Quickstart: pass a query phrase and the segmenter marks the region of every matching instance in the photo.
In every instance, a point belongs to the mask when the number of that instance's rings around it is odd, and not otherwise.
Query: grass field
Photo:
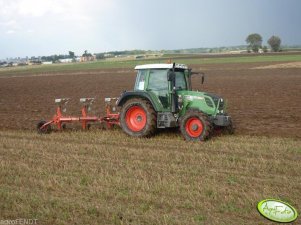
[[[142,139],[128,138],[120,130],[104,131],[54,133],[43,136],[31,132],[13,131],[0,131],[0,179],[1,219],[24,218],[38,219],[38,224],[221,224],[273,224],[260,216],[256,209],[256,204],[261,200],[267,198],[277,198],[287,201],[300,210],[301,206],[300,184],[301,180],[301,144],[300,140],[242,136],[229,136],[219,137],[202,144],[184,142],[179,134],[164,133],[150,139]]]
[[[29,66],[9,68],[0,68],[0,75],[19,74],[27,74],[48,73],[59,72],[91,70],[113,68],[133,68],[137,65],[141,64],[154,63],[166,63],[169,58],[167,55],[165,58],[158,59],[138,60],[130,60],[110,61],[106,60],[93,62],[82,63],[60,64],[47,65]],[[215,57],[211,58],[201,57],[191,57],[187,56],[183,58],[179,57],[173,57],[173,61],[177,63],[182,63],[190,65],[192,64],[196,65],[209,64],[237,63],[244,63],[267,62],[286,62],[301,61],[301,54],[299,55],[261,55],[263,56],[257,55],[250,56],[234,57],[229,56],[227,57]]]

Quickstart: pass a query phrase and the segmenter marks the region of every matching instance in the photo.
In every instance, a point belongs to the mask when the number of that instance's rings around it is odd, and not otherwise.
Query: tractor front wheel
[[[207,116],[201,112],[197,110],[188,110],[184,116],[180,118],[180,129],[182,134],[186,140],[193,141],[204,141],[209,138],[212,128],[211,122]]]
[[[127,101],[122,107],[120,115],[120,121],[121,127],[125,133],[131,136],[140,137],[148,137],[154,134],[156,127],[156,113],[149,101],[142,99],[138,98],[134,98]]]

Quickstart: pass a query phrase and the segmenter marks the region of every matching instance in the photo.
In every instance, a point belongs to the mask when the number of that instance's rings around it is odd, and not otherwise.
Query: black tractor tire
[[[235,132],[235,128],[233,124],[232,120],[231,120],[228,126],[216,126],[214,129],[214,134],[215,136],[226,135],[233,135]]]
[[[184,138],[189,141],[204,141],[210,138],[212,131],[213,126],[208,116],[198,110],[194,109],[190,109],[179,119],[180,130]]]
[[[47,134],[51,132],[51,125],[49,125],[45,126],[42,130],[41,127],[46,123],[48,122],[41,120],[43,121],[40,121],[37,125],[37,132],[40,134]]]
[[[230,120],[230,124],[227,126],[223,128],[223,134],[233,135],[235,132],[235,126],[233,124],[232,120]]]
[[[152,136],[155,132],[157,127],[157,116],[155,111],[151,103],[147,100],[140,98],[131,98],[125,102],[121,109],[120,116],[120,124],[123,131],[127,134],[131,136],[138,137],[148,137]]]

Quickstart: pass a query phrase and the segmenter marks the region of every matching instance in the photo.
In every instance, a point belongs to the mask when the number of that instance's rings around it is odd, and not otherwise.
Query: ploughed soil
[[[296,67],[270,66],[284,63],[270,63],[211,64],[205,65],[190,65],[194,71],[204,71],[206,75],[205,82],[202,86],[200,77],[193,77],[193,88],[202,91],[212,92],[224,97],[228,102],[228,112],[232,116],[236,129],[236,134],[261,135],[270,136],[293,137],[301,138],[301,68]],[[96,101],[90,114],[99,115],[104,115],[104,97],[117,97],[125,90],[131,90],[135,80],[135,71],[131,69],[103,69],[96,70],[42,74],[36,74],[0,75],[0,129],[35,129],[37,122],[41,119],[50,120],[55,112],[54,98],[70,97],[71,99],[67,106],[66,114],[75,115],[80,115],[80,108],[79,97],[95,97]]]

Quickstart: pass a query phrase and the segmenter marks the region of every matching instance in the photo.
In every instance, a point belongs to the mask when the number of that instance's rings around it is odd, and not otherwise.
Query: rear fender
[[[152,105],[156,112],[160,111],[160,106],[159,108],[160,103],[158,102],[153,98],[152,98],[150,94],[144,91],[126,91],[128,92],[124,92],[118,100],[117,102],[117,106],[122,107],[124,103],[128,100],[132,98],[140,98],[148,100]]]

